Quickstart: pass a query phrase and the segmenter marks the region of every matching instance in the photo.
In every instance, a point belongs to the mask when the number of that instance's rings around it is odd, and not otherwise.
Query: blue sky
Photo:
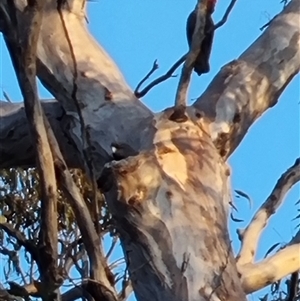
[[[177,59],[188,50],[185,34],[185,28],[186,18],[195,5],[196,0],[165,0],[161,1],[145,0],[97,0],[88,4],[89,27],[91,32],[116,62],[123,73],[130,86],[134,89],[138,82],[150,69],[154,60],[157,59],[160,67],[152,79],[166,72]],[[234,215],[246,221],[242,223],[231,223],[230,227],[234,249],[238,250],[239,244],[235,232],[236,227],[245,227],[255,211],[269,195],[279,177],[288,167],[292,165],[299,154],[299,107],[299,76],[297,76],[287,88],[279,99],[279,103],[262,116],[251,128],[239,147],[231,157],[229,161],[232,168],[232,181],[234,189],[239,189],[245,192],[253,199],[254,205],[251,209],[245,200],[237,200],[236,205],[240,211]],[[238,0],[226,24],[216,32],[211,59],[211,70],[209,74],[199,77],[194,74],[189,95],[189,103],[200,95],[223,65],[236,58],[261,34],[259,28],[283,8],[279,0]],[[288,242],[294,232],[297,221],[291,221],[296,214],[295,202],[299,199],[299,184],[291,190],[279,212],[271,220],[260,241],[257,259],[262,258],[267,250],[276,242]],[[151,90],[143,99],[146,105],[155,111],[159,111],[173,104],[178,81],[178,77],[170,79]],[[4,44],[1,39],[0,54],[0,92],[4,90],[14,101],[22,100],[11,63]],[[230,0],[219,0],[214,15],[214,21],[220,20]],[[45,98],[50,96],[45,89],[41,88],[40,95]],[[257,299],[255,294],[248,300]],[[260,291],[259,296],[264,293]]]

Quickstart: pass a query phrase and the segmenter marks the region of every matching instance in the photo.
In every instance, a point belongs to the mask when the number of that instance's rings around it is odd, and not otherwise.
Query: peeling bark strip
[[[117,222],[117,228],[121,235],[122,246],[125,254],[134,290],[138,300],[171,300],[175,301],[218,300],[238,301],[246,300],[237,273],[228,235],[227,222],[227,214],[230,195],[227,167],[218,154],[208,134],[204,131],[201,122],[194,117],[194,112],[190,112],[191,119],[184,123],[175,123],[168,120],[172,110],[168,110],[155,121],[157,130],[154,140],[154,149],[109,165],[100,181],[106,179],[111,183],[109,191],[106,195],[110,210]]]

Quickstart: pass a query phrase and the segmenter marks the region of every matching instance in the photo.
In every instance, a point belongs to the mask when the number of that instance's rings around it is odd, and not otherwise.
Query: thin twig
[[[158,63],[157,62],[157,58],[153,63],[153,65],[151,69],[147,74],[139,83],[136,88],[134,92],[134,93],[137,97],[138,92],[139,93],[138,91],[141,86],[159,67]]]
[[[118,241],[118,237],[116,236],[114,236],[113,239],[111,246],[107,253],[105,257],[106,259],[107,260],[108,260],[114,249]]]
[[[4,91],[3,90],[3,94],[4,98],[8,101],[6,102],[12,103],[12,102],[10,98],[6,92]]]
[[[185,61],[187,54],[185,54],[173,64],[173,66],[163,75],[154,80],[141,91],[140,92],[136,91],[135,94],[136,97],[140,98],[146,95],[153,87],[170,78],[171,77],[175,77],[173,74],[176,69]]]
[[[260,31],[262,31],[269,26],[278,15],[277,13],[273,18],[261,27],[260,28],[259,27]]]
[[[274,20],[279,14],[276,14],[273,18],[261,27],[260,28],[259,27],[260,31],[262,31],[271,24]],[[285,8],[288,4],[288,0],[283,0],[279,3],[283,3],[283,8]]]
[[[232,0],[228,7],[227,8],[224,14],[224,15],[220,21],[216,23],[213,29],[214,30],[215,30],[222,26],[227,22],[229,15],[231,12],[237,0]]]

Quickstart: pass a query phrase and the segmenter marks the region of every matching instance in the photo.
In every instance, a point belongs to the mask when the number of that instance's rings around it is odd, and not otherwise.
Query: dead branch
[[[137,98],[140,98],[144,96],[155,86],[170,78],[175,76],[173,74],[176,69],[185,61],[187,54],[185,54],[173,64],[173,66],[163,75],[154,80],[141,91],[140,92],[136,92],[135,94]]]
[[[187,54],[184,54],[181,58],[177,60],[169,70],[163,75],[159,77],[153,81],[148,85],[141,91],[136,94],[136,97],[140,98],[144,96],[155,86],[172,77],[176,77],[173,74],[178,67],[185,61]]]
[[[224,15],[220,21],[216,23],[213,29],[214,30],[215,30],[222,26],[227,22],[229,15],[231,12],[237,0],[231,0],[231,1],[224,14]]]
[[[258,210],[252,219],[248,226],[244,231],[240,231],[241,243],[241,248],[237,256],[237,263],[240,267],[249,263],[253,263],[257,249],[258,242],[262,231],[266,226],[270,217],[275,214],[277,209],[281,205],[286,194],[291,188],[295,184],[300,180],[300,159],[298,158],[292,166],[280,177],[270,195],[267,199]]]
[[[153,65],[151,69],[146,75],[138,84],[134,92],[135,96],[139,97],[137,98],[141,97],[139,92],[138,91],[141,86],[155,71],[156,70],[160,67],[159,66],[157,62],[157,61],[156,59],[153,63]]]

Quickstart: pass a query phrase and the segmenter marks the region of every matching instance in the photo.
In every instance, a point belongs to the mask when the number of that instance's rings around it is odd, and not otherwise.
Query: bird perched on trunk
[[[207,7],[207,12],[204,31],[205,36],[201,44],[200,52],[195,61],[194,70],[199,76],[204,73],[208,73],[210,69],[209,60],[210,55],[212,47],[214,32],[213,30],[214,24],[211,16],[214,11],[216,0],[208,0]],[[190,13],[190,14],[187,20],[186,31],[189,47],[191,47],[192,39],[196,24],[197,13],[196,9]]]

